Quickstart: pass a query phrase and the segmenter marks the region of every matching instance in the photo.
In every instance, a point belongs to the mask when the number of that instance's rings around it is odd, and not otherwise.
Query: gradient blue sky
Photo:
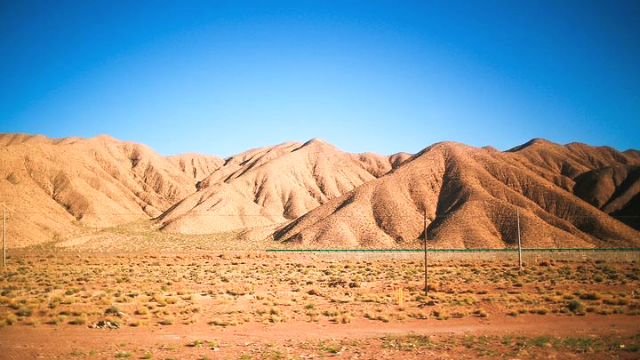
[[[540,136],[559,143],[578,141],[596,145],[609,145],[621,150],[640,146],[640,1],[588,1],[584,0],[520,1],[302,1],[26,1],[0,0],[0,132],[28,132],[52,137],[110,135],[120,139],[145,143],[164,155],[193,151],[226,156],[254,147],[319,137],[349,152],[415,152],[435,142],[449,140],[476,146],[492,145],[503,150]]]

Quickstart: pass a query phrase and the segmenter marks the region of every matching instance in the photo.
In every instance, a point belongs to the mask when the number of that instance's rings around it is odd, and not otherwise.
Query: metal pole
[[[520,224],[519,215],[519,211],[517,208],[517,221],[518,241],[518,250],[519,266],[519,270],[522,271],[522,256],[521,241]]]
[[[424,288],[425,292],[425,296],[428,296],[428,267],[427,236],[427,212],[425,207],[424,216],[424,249],[425,267],[425,271],[424,275],[425,279],[425,286]]]

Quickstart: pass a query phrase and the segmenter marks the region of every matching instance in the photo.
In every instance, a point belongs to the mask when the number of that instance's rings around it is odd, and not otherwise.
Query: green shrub
[[[584,312],[584,305],[578,300],[572,300],[567,306],[568,309],[572,312],[578,314],[583,314]]]

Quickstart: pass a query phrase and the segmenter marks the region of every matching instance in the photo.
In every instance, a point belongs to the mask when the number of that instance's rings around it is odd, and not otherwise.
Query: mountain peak
[[[506,151],[509,152],[515,152],[523,150],[530,147],[537,146],[558,146],[558,144],[542,138],[534,138],[529,141],[521,145],[516,146]]]
[[[329,145],[329,143],[319,138],[312,138],[303,144],[303,146],[318,145]]]

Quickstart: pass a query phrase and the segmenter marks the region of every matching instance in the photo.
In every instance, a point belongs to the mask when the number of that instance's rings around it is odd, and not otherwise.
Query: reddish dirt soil
[[[358,346],[362,358],[390,359],[397,358],[422,358],[425,353],[400,352],[381,348],[379,339],[385,336],[411,334],[426,335],[436,341],[440,338],[471,336],[509,335],[531,337],[540,336],[563,337],[598,337],[604,334],[630,336],[640,332],[640,325],[636,317],[622,316],[589,316],[581,317],[524,315],[518,318],[507,317],[495,319],[464,318],[443,321],[433,320],[413,320],[400,323],[383,323],[359,319],[349,324],[320,324],[304,322],[294,322],[266,325],[251,323],[231,328],[213,328],[205,324],[175,325],[171,327],[135,328],[108,330],[82,328],[75,326],[39,327],[17,326],[4,328],[0,333],[0,353],[3,359],[51,359],[74,358],[109,359],[116,358],[119,351],[131,351],[130,358],[142,358],[146,352],[152,353],[154,358],[160,359],[173,358],[178,359],[225,358],[236,359],[247,353],[251,358],[274,358],[264,349],[276,348],[281,349],[285,358],[299,358],[304,355],[304,344],[314,344],[320,341],[360,342]],[[216,340],[219,345],[216,351],[205,347],[190,347],[186,345],[198,339]],[[455,358],[451,352],[441,351],[430,354],[436,358]],[[607,358],[608,354],[590,354],[587,358]],[[341,358],[353,358],[353,352],[348,353],[333,355]],[[574,357],[566,354],[568,359]]]

